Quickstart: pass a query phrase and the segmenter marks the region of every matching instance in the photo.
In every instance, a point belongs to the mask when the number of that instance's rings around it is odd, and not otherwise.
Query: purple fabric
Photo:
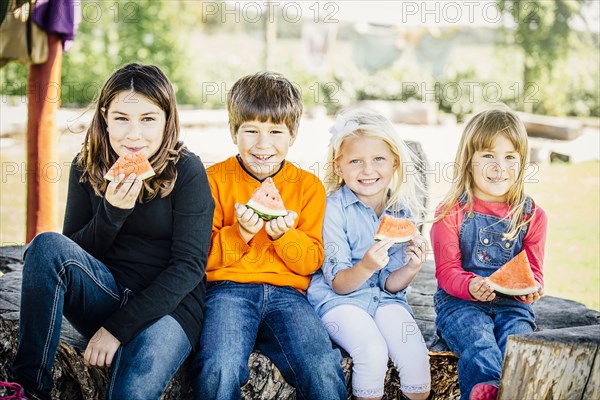
[[[43,30],[49,33],[54,33],[60,36],[65,52],[69,48],[74,38],[80,18],[80,0],[38,0],[33,11],[32,16],[33,21]]]

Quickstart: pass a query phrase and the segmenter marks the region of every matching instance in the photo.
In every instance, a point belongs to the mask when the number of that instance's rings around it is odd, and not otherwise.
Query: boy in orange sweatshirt
[[[207,173],[215,204],[212,233],[212,247],[206,267],[208,286],[205,304],[205,319],[198,352],[192,364],[194,396],[198,399],[241,399],[241,387],[249,378],[247,361],[255,346],[273,361],[287,382],[294,386],[298,399],[346,399],[346,388],[339,350],[333,349],[325,328],[304,296],[313,272],[320,268],[324,255],[321,230],[325,206],[325,190],[319,178],[285,160],[289,148],[296,140],[302,108],[301,94],[285,77],[271,73],[260,73],[239,79],[231,89],[227,101],[231,134],[240,154],[208,168]],[[272,178],[289,213],[269,221],[264,221],[251,209],[244,205],[266,178]]]

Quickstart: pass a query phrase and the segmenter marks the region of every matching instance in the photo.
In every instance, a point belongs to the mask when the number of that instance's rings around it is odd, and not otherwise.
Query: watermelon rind
[[[251,200],[245,206],[251,209],[262,219],[266,221],[270,221],[277,218],[281,216],[287,216],[287,210],[283,211],[265,209],[264,206],[260,206],[256,204]]]
[[[155,172],[152,170],[150,170],[137,176],[142,180],[144,180],[149,178],[155,175]],[[104,178],[109,181],[112,181],[117,178],[115,177],[110,171],[105,174]]]
[[[385,235],[381,234],[378,234],[374,237],[375,241],[379,241],[383,240],[390,239],[396,244],[404,243],[408,242],[413,239],[414,235],[403,237],[389,237]]]
[[[496,284],[487,279],[486,278],[487,283],[497,292],[508,295],[513,296],[519,296],[526,295],[537,292],[539,288],[537,285],[523,288],[507,288]]]

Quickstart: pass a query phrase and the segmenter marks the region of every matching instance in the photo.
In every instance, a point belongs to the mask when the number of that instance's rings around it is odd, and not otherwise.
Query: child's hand
[[[375,272],[385,267],[389,262],[390,258],[388,254],[388,249],[395,243],[390,239],[386,239],[377,242],[369,248],[361,260],[361,265],[369,271],[371,272]]]
[[[105,194],[106,200],[114,207],[122,209],[130,209],[134,208],[137,199],[142,187],[142,180],[137,177],[134,173],[133,173],[126,177],[122,174],[108,184]]]
[[[235,213],[239,226],[240,234],[246,243],[247,243],[263,228],[264,222],[252,209],[248,208],[244,205],[239,203],[235,203]]]
[[[527,295],[517,296],[520,300],[528,304],[530,304],[540,299],[544,294],[544,289],[541,287],[539,287],[538,291]]]
[[[496,295],[491,287],[488,283],[482,276],[477,276],[469,281],[469,291],[472,297],[480,301],[490,301],[494,299]]]
[[[409,260],[405,267],[416,269],[418,271],[425,260],[427,255],[428,244],[426,240],[422,235],[418,234],[413,238],[409,244],[406,249],[406,253],[409,257]]]
[[[267,221],[265,225],[265,229],[267,233],[272,240],[276,240],[280,238],[286,232],[294,227],[294,221],[298,216],[296,212],[292,211],[288,211],[288,214],[284,217],[279,217],[270,221]]]

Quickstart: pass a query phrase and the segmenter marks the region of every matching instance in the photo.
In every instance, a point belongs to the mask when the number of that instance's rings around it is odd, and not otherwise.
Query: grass
[[[527,191],[548,214],[549,222],[544,269],[546,289],[547,294],[579,301],[596,310],[600,309],[600,192],[600,165],[597,161],[574,164],[557,163],[542,167],[539,172],[539,183],[528,183]]]
[[[538,172],[528,175],[531,179],[527,186],[527,191],[548,214],[549,224],[544,267],[546,294],[578,301],[593,309],[600,310],[600,302],[600,164],[596,160],[579,164],[555,163],[541,166]],[[26,201],[25,148],[24,143],[19,143],[8,150],[4,149],[0,152],[0,164],[2,168],[0,198],[0,245],[24,244],[25,240],[25,205]],[[60,178],[56,183],[58,192],[57,221],[62,224],[67,187],[68,173],[68,164],[77,151],[82,139],[62,135],[59,139]],[[439,185],[432,188],[432,204],[437,202],[446,188]]]

